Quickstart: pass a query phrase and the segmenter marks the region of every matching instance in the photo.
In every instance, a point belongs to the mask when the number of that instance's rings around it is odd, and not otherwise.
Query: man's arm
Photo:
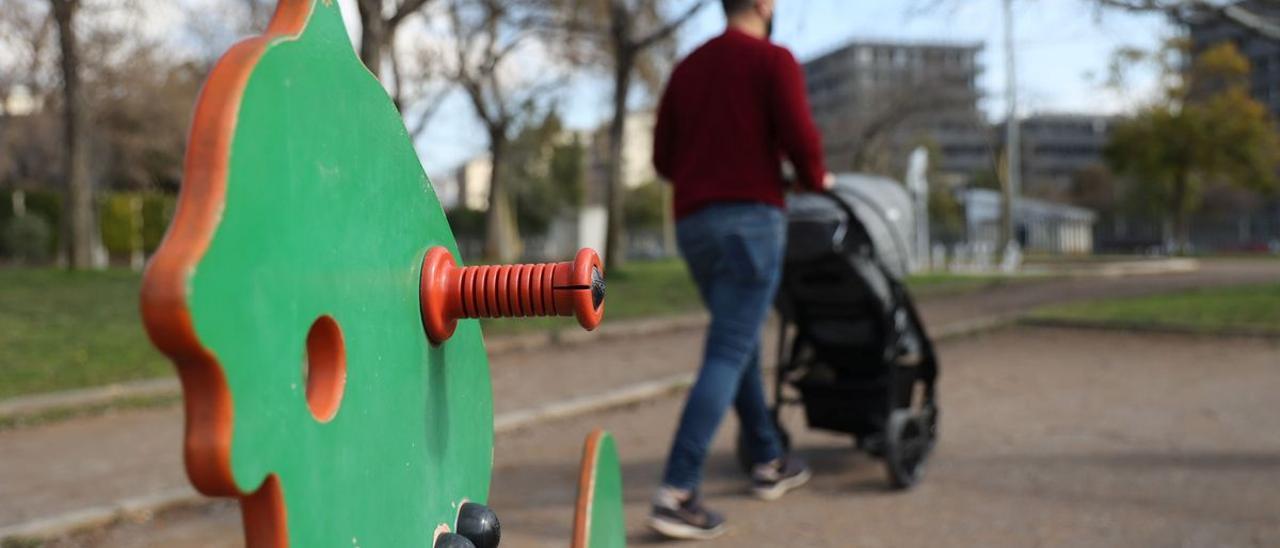
[[[661,177],[668,181],[672,181],[673,164],[674,160],[672,156],[674,143],[673,138],[675,133],[672,101],[670,97],[671,89],[669,82],[667,88],[664,92],[658,111],[654,131],[653,156],[652,161],[656,171]]]
[[[802,69],[790,52],[782,48],[776,58],[772,90],[770,90],[770,110],[774,126],[778,131],[782,150],[795,167],[797,180],[801,187],[813,191],[822,191],[830,185],[830,177],[825,168],[821,139],[811,115]]]

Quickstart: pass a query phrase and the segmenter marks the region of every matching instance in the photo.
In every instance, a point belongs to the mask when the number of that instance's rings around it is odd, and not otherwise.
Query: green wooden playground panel
[[[248,535],[252,542],[298,546],[429,546],[442,526],[452,527],[463,502],[487,503],[493,458],[493,399],[488,362],[478,321],[461,319],[453,336],[438,346],[428,341],[420,312],[420,283],[423,256],[438,245],[459,256],[454,237],[400,115],[378,80],[361,64],[350,43],[337,2],[330,0],[282,0],[277,16],[305,18],[297,35],[274,34],[254,57],[229,54],[219,65],[247,69],[244,79],[205,85],[201,106],[230,98],[231,109],[203,122],[198,105],[196,126],[230,133],[225,146],[212,144],[222,133],[193,131],[183,192],[175,222],[149,271],[143,291],[144,318],[153,338],[178,364],[188,399],[187,458],[192,481],[211,494],[249,496],[275,477],[282,496],[287,540]],[[594,448],[589,547],[624,546],[625,536],[618,457],[613,439],[605,433]],[[325,374],[308,363],[342,362],[329,386],[330,401],[307,392]],[[320,338],[330,345],[308,346],[314,328],[335,325],[338,330]],[[229,402],[229,413],[220,416],[212,403]],[[224,430],[199,428],[211,424],[229,426]]]

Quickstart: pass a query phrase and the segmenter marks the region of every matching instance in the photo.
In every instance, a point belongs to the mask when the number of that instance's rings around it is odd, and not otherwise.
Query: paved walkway
[[[801,453],[812,461],[816,474],[812,485],[772,504],[745,497],[745,483],[732,461],[732,425],[718,435],[705,487],[710,504],[728,514],[732,528],[728,537],[704,546],[1280,546],[1280,414],[1276,413],[1275,395],[1280,389],[1280,344],[1257,339],[1219,339],[1034,328],[1014,328],[944,343],[942,439],[923,484],[906,493],[889,492],[879,463],[851,452],[848,438],[803,430],[798,415],[787,416]],[[643,527],[644,514],[681,402],[674,395],[626,409],[545,424],[497,438],[495,475],[490,502],[502,519],[505,547],[564,546],[568,540],[581,438],[597,424],[615,431],[621,451],[630,542],[634,547],[656,544]],[[164,546],[240,546],[238,510],[231,504],[168,513],[144,522],[128,523],[53,546],[159,547]],[[663,336],[662,343],[683,344]]]
[[[181,469],[179,448],[181,417],[177,407],[122,413],[0,433],[0,529],[128,499],[182,493],[189,488]],[[691,371],[699,351],[701,332],[696,330],[635,339],[616,339],[566,348],[549,348],[494,357],[492,367],[497,414],[503,414]],[[1054,280],[1006,286],[991,292],[933,299],[921,306],[927,323],[936,330],[977,318],[1011,314],[1047,303],[1095,297],[1141,294],[1203,286],[1246,283],[1280,279],[1280,261],[1208,262],[1200,272],[1135,278]]]

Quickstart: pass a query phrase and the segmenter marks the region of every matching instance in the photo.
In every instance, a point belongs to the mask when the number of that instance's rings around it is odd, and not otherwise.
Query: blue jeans
[[[683,219],[677,225],[678,246],[711,316],[699,376],[688,396],[666,466],[663,484],[681,489],[697,489],[708,447],[730,404],[735,407],[753,462],[762,463],[781,457],[782,449],[765,400],[760,363],[760,332],[781,278],[781,263],[785,242],[785,216],[781,210],[764,204],[741,203],[710,206]]]

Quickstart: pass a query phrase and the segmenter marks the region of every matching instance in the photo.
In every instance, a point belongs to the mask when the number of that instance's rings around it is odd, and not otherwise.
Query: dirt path
[[[0,528],[40,518],[46,518],[126,498],[187,489],[179,454],[181,415],[176,407],[77,420],[41,427],[0,432]],[[612,339],[598,343],[499,355],[491,361],[497,413],[501,414],[693,370],[700,351],[701,332],[693,331],[633,339]],[[1280,279],[1280,261],[1208,261],[1202,270],[1194,273],[1107,279],[1085,278],[1015,284],[979,293],[932,299],[922,304],[922,312],[930,326],[936,328],[979,317],[1019,312],[1041,304],[1098,297],[1146,294],[1187,288],[1260,282]],[[576,461],[576,447],[560,465]],[[1207,364],[1219,361],[1212,356],[1206,356]],[[499,459],[505,450],[500,440]]]
[[[734,528],[728,537],[705,546],[1272,546],[1280,544],[1280,411],[1274,394],[1280,391],[1280,343],[1274,341],[1137,335],[1019,327],[943,345],[943,438],[924,484],[907,493],[888,492],[880,464],[850,451],[848,439],[804,430],[793,416],[800,451],[811,460],[817,473],[813,485],[773,504],[744,497],[745,484],[731,461],[731,425],[719,433],[705,488],[711,504],[727,513]],[[681,401],[674,397],[596,416],[550,423],[498,438],[491,504],[503,519],[504,546],[563,546],[567,542],[581,438],[596,424],[615,431],[622,453],[631,544],[641,546],[655,542],[641,525]],[[239,546],[238,513],[232,505],[175,512],[144,523],[130,523],[59,545],[69,546]]]

